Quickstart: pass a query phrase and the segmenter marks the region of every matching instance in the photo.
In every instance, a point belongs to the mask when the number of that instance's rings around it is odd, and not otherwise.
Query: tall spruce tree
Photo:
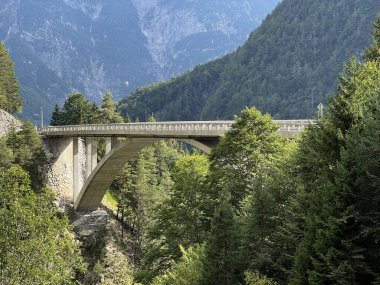
[[[17,112],[21,112],[22,105],[23,103],[20,96],[19,91],[19,85],[15,76],[14,69],[14,65],[10,58],[9,54],[4,44],[0,41],[0,109],[3,109],[11,113]]]
[[[347,75],[342,78],[336,95],[330,104],[328,116],[307,132],[300,144],[300,152],[298,156],[301,176],[307,193],[307,201],[310,211],[305,215],[306,225],[304,237],[297,251],[294,268],[290,284],[377,284],[379,280],[379,253],[372,253],[373,248],[379,247],[378,238],[379,221],[378,208],[378,193],[377,189],[378,162],[366,155],[374,155],[377,149],[373,143],[373,122],[377,120],[378,113],[380,82],[379,49],[373,48],[379,45],[379,20],[375,23],[374,42],[371,48],[366,52],[365,61],[361,64],[353,58],[347,66]]]
[[[239,274],[239,270],[237,266],[238,248],[237,229],[234,216],[234,212],[231,201],[231,194],[225,189],[220,196],[219,204],[216,209],[215,214],[212,221],[212,225],[209,237],[206,242],[204,268],[204,275],[201,284],[208,285],[216,284],[225,285],[230,285],[237,284]]]
[[[55,104],[50,123],[51,126],[57,126],[62,125],[62,113],[61,109],[58,104]]]

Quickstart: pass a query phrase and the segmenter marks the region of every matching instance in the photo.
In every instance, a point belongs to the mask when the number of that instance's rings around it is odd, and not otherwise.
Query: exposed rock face
[[[39,1],[0,0],[0,38],[10,50],[12,59],[16,62],[15,70],[22,87],[22,93],[26,100],[24,111],[26,117],[32,118],[42,105],[47,114],[55,102],[62,103],[68,92],[75,90],[83,92],[94,101],[99,101],[100,96],[109,88],[118,99],[144,84],[165,79],[191,68],[198,64],[220,56],[234,49],[245,41],[249,34],[274,7],[281,0],[187,0],[181,1],[159,0],[75,0]]]
[[[16,128],[21,126],[21,122],[7,112],[3,110],[0,110],[0,137],[4,136],[9,130],[10,128],[14,127]]]

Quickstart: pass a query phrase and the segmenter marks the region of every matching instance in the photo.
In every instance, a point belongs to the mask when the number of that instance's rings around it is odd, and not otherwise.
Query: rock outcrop
[[[0,110],[0,137],[4,136],[10,129],[10,128],[15,127],[15,128],[20,127],[22,123],[13,116],[7,112],[3,110]]]

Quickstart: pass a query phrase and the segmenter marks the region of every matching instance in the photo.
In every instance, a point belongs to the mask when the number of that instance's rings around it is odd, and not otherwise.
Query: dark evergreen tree
[[[376,147],[367,148],[373,140],[373,126],[377,120],[380,84],[378,79],[380,75],[378,57],[373,48],[367,54],[366,62],[359,63],[353,59],[347,66],[347,77],[341,77],[341,82],[336,96],[330,103],[328,116],[307,132],[300,145],[299,162],[301,176],[307,192],[307,199],[309,206],[309,212],[305,215],[306,225],[304,238],[297,251],[295,264],[290,284],[377,284],[379,277],[379,255],[370,253],[374,247],[378,247],[378,240],[379,216],[371,209],[378,208],[378,192],[374,189],[377,179],[377,162],[363,155],[363,150],[370,156],[371,150],[376,152]],[[376,25],[374,35],[379,34],[379,25]],[[372,47],[376,45],[376,38]]]
[[[209,237],[206,242],[205,252],[204,273],[202,284],[209,285],[215,284],[228,285],[237,284],[238,277],[239,277],[237,265],[238,247],[237,230],[234,218],[234,211],[231,202],[231,194],[227,191],[223,191],[220,196],[220,200],[212,221],[212,225]]]
[[[23,103],[20,96],[19,91],[19,85],[15,76],[14,69],[14,65],[9,56],[9,54],[6,48],[2,42],[0,42],[0,108],[11,113],[17,112],[21,112],[22,105]]]
[[[80,93],[74,92],[69,95],[63,106],[62,115],[62,125],[90,124],[97,123],[98,113],[98,109],[96,105],[91,103]]]
[[[62,125],[62,112],[58,104],[55,104],[50,123],[51,126],[57,126]]]
[[[42,189],[41,188],[43,184],[42,170],[46,162],[46,157],[44,152],[42,148],[42,143],[33,123],[27,122],[22,125],[20,132],[13,129],[9,132],[6,138],[6,143],[12,153],[12,163],[21,166],[24,170],[28,171],[31,181],[31,185],[34,190]]]
[[[243,238],[242,236],[243,245],[240,251],[240,257],[242,266],[248,271],[255,272],[272,279],[280,284],[286,284],[289,272],[293,264],[293,260],[292,256],[299,243],[302,230],[302,224],[294,216],[296,212],[298,215],[301,210],[294,200],[298,195],[302,195],[302,187],[295,175],[293,157],[297,149],[294,142],[288,144],[282,158],[266,165],[258,172],[253,191],[248,200],[248,204],[245,211],[246,213],[241,219]]]

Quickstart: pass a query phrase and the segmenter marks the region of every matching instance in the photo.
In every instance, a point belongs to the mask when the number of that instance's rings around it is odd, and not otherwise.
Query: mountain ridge
[[[275,118],[286,119],[315,117],[317,105],[321,102],[325,103],[337,84],[337,74],[343,71],[343,64],[354,54],[360,55],[370,40],[369,34],[379,9],[377,1],[373,0],[357,1],[358,0],[310,1],[284,0],[263,22],[251,35],[247,42],[234,52],[212,62],[199,66],[175,79],[139,89],[123,99],[119,106],[123,114],[128,114],[132,119],[136,118],[143,119],[152,113],[160,120],[230,119],[245,106],[256,106],[262,111],[271,113]]]
[[[0,40],[4,41],[16,65],[16,73],[21,84],[21,92],[26,101],[24,117],[37,119],[41,105],[48,114],[54,103],[62,103],[70,91],[81,91],[92,101],[98,102],[107,89],[114,93],[115,98],[120,98],[139,87],[152,82],[167,79],[188,69],[199,63],[218,57],[233,49],[244,41],[248,35],[274,7],[281,0],[272,0],[264,2],[258,0],[230,1],[207,0],[202,2],[189,0],[178,2],[166,0],[128,0],[124,1],[86,0],[62,0],[51,2],[44,0],[35,1],[7,0],[0,0]],[[247,9],[247,5],[256,9]]]

